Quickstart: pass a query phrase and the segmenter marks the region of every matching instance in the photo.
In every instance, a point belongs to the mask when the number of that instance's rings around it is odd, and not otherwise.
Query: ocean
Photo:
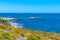
[[[19,23],[21,25],[25,28],[27,29],[41,31],[39,30],[50,32],[56,32],[60,33],[60,14],[58,13],[0,13],[0,17],[4,17],[15,18],[22,18],[22,20],[15,20],[11,22],[14,22]],[[34,19],[30,19],[30,17],[37,17]]]

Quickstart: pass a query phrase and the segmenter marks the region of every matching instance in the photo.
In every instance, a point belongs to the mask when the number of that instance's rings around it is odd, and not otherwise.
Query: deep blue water
[[[25,24],[23,26],[25,27],[23,28],[35,30],[40,30],[52,32],[59,32],[60,34],[60,14],[58,13],[59,14],[55,13],[0,13],[0,17],[8,17],[19,18],[23,18],[23,20],[18,20],[14,21],[16,20],[13,21],[16,22],[20,24]],[[31,20],[28,18],[32,16],[35,16],[40,17],[42,18],[37,18],[33,20]]]

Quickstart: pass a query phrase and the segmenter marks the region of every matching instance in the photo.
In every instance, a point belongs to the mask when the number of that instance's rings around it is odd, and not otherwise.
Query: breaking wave
[[[23,28],[23,25],[17,24],[19,23],[9,22],[11,26],[15,27],[16,28]]]

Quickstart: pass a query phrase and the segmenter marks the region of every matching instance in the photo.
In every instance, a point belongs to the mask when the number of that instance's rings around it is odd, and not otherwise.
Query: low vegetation
[[[56,33],[45,32],[39,31],[29,30],[22,28],[15,28],[10,25],[0,24],[0,40],[60,40],[60,34]]]

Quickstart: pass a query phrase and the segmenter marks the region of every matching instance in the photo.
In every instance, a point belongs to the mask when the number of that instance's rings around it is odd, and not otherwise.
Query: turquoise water
[[[19,18],[23,18],[23,20],[15,20],[12,22],[16,22],[23,25],[24,28],[29,29],[36,30],[40,30],[52,32],[59,32],[60,34],[60,14],[54,13],[0,13],[0,17],[8,17]],[[35,19],[33,20],[31,20],[28,18],[33,16],[34,17],[39,17]]]

